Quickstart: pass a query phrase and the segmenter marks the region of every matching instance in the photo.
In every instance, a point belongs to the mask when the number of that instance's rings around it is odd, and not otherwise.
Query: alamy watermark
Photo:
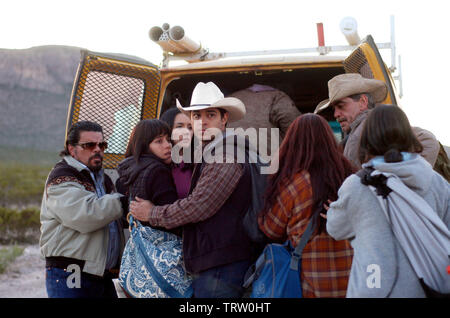
[[[270,145],[269,142],[268,128],[248,128],[244,130],[243,128],[226,128],[225,133],[217,128],[209,128],[204,131],[204,136],[208,136],[213,140],[203,148],[200,139],[194,138],[192,151],[187,152],[185,146],[179,143],[174,145],[172,149],[172,161],[175,163],[199,163],[203,162],[208,163],[261,163],[261,174],[272,174],[278,170],[279,162],[278,158],[279,140],[279,128],[270,128]]]
[[[381,269],[379,265],[377,264],[371,264],[367,266],[366,272],[371,274],[366,278],[366,283],[367,287],[371,289],[376,288],[381,288]]]
[[[71,272],[73,273],[69,275],[66,280],[66,284],[68,288],[81,288],[81,270],[79,265],[75,264],[71,264],[66,268],[66,272]]]

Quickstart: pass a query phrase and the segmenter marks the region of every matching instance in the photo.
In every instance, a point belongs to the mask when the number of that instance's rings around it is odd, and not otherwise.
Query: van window
[[[107,153],[112,153],[121,154],[125,152],[130,134],[133,127],[137,124],[141,117],[141,112],[145,85],[142,79],[114,74],[98,71],[90,71],[87,77],[80,109],[79,120],[89,120],[103,123],[104,138],[108,143]]]

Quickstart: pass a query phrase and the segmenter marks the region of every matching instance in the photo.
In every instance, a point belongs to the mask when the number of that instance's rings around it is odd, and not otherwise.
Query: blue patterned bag
[[[119,283],[129,296],[137,298],[188,298],[192,296],[193,292],[191,285],[193,280],[187,274],[183,266],[182,251],[182,242],[180,238],[174,234],[154,229],[148,226],[142,226],[140,222],[136,220],[130,215],[130,237],[125,247],[121,263],[119,277]]]

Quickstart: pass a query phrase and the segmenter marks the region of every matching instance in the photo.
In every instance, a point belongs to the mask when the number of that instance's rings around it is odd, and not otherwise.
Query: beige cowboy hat
[[[232,122],[241,119],[245,116],[246,112],[245,106],[241,100],[233,97],[229,97],[225,98],[224,95],[216,85],[212,82],[205,83],[199,82],[195,87],[192,94],[190,106],[184,108],[176,98],[176,102],[177,108],[183,113],[189,117],[191,111],[208,109],[209,108],[221,108],[228,112],[228,122]]]
[[[357,73],[349,73],[347,74],[341,74],[334,77],[330,80],[328,82],[329,99],[323,101],[318,104],[314,112],[316,114],[322,111],[339,100],[352,95],[364,93],[370,93],[372,96],[375,103],[380,103],[387,97],[387,85],[381,80],[365,78]]]

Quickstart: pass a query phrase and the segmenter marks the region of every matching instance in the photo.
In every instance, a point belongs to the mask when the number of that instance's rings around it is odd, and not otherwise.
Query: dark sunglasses
[[[77,145],[81,146],[83,149],[92,151],[98,146],[102,152],[103,151],[107,148],[107,142],[103,142],[105,141],[99,143],[95,142],[88,142],[80,144],[81,143],[77,144]]]

